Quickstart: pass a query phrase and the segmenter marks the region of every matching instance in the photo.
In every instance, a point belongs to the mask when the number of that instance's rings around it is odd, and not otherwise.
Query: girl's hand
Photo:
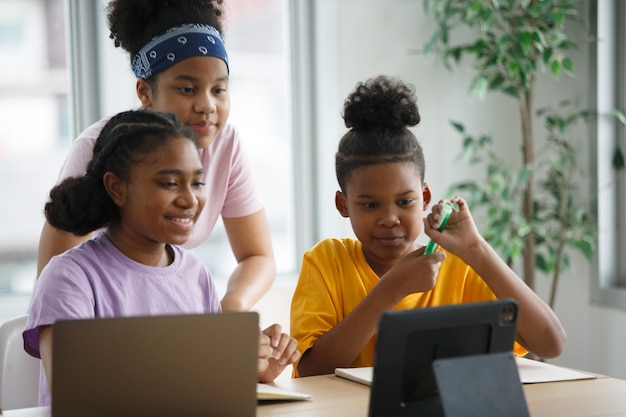
[[[289,365],[297,361],[300,357],[300,353],[297,349],[297,340],[282,332],[280,324],[274,324],[260,332],[258,368],[258,381],[263,383],[267,382],[271,382]]]
[[[386,286],[386,291],[393,292],[398,300],[410,294],[428,291],[432,289],[436,283],[439,270],[441,263],[445,258],[445,253],[441,252],[437,252],[428,255],[424,255],[424,247],[421,247],[399,260],[397,264],[381,277],[381,283]]]
[[[450,203],[457,206],[459,210],[453,210],[443,232],[437,231],[440,225],[441,217],[440,213],[445,201],[440,201],[433,207],[431,212],[424,220],[424,232],[439,245],[448,251],[464,259],[466,258],[471,251],[480,246],[484,241],[477,229],[466,202],[463,198],[456,196],[450,200]]]

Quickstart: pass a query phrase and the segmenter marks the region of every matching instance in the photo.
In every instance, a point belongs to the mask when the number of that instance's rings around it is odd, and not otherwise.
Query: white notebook
[[[516,358],[521,382],[525,384],[529,384],[572,380],[593,379],[598,377],[592,374],[569,369],[543,362],[536,361],[524,358]],[[335,375],[347,379],[366,385],[371,385],[373,374],[373,367],[361,367],[359,368],[339,368],[335,369]]]
[[[257,383],[257,401],[285,401],[304,400],[308,400],[312,398],[311,395],[299,392],[288,390],[283,389],[273,385],[261,383]]]
[[[524,358],[516,358],[521,381],[525,384],[529,384],[572,380],[595,379],[598,375],[574,370],[554,365],[544,362],[537,361]]]
[[[371,385],[373,377],[373,367],[359,367],[355,368],[335,368],[335,375],[346,379],[366,385]]]

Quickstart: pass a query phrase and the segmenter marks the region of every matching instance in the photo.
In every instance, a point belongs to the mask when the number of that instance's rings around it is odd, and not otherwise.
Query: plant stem
[[[524,166],[534,167],[533,156],[532,109],[534,80],[533,76],[527,89],[520,88],[519,100],[522,126],[522,146],[523,162]],[[525,243],[523,253],[523,272],[524,280],[529,287],[534,290],[535,282],[535,237],[532,231],[525,236]],[[532,224],[534,214],[533,177],[533,169],[530,169],[528,181],[524,195],[524,215],[529,224]]]
[[[558,179],[559,191],[560,198],[558,210],[560,223],[558,238],[558,242],[555,259],[555,268],[552,279],[549,301],[549,306],[554,309],[556,294],[560,275],[561,265],[565,243],[565,236],[568,225],[566,221],[567,217],[567,207],[569,199],[569,193],[570,187],[566,176],[569,171],[565,170],[564,171],[555,173]]]

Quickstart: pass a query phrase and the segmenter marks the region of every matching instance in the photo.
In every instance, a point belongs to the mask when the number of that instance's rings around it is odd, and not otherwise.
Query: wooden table
[[[524,385],[524,390],[531,417],[609,417],[626,416],[626,381],[607,377],[600,377],[596,379],[576,381],[569,381]]]
[[[626,381],[607,377],[600,377],[596,379],[558,382],[524,385],[524,390],[531,417],[611,417],[626,416]],[[329,375],[295,379],[280,379],[276,385],[282,388],[307,393],[314,397],[309,401],[286,402],[258,405],[257,410],[257,417],[278,416],[321,417],[367,417],[370,387]],[[1,417],[49,417],[49,407],[40,407],[20,410],[6,410]]]
[[[596,379],[532,384],[525,384],[523,388],[531,417],[609,417],[626,416],[626,381],[602,376]],[[330,375],[325,375],[291,380],[281,380],[276,384],[282,388],[309,393],[314,397],[311,401],[266,405],[260,405],[257,409],[257,416],[285,416],[289,415],[308,416],[318,416],[367,417],[369,402],[369,387]]]

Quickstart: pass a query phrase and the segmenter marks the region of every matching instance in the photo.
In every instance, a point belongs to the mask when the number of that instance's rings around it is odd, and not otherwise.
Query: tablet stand
[[[490,416],[529,417],[528,411],[515,359],[511,352],[504,352],[433,360],[433,368],[443,411],[444,417],[469,417]]]

